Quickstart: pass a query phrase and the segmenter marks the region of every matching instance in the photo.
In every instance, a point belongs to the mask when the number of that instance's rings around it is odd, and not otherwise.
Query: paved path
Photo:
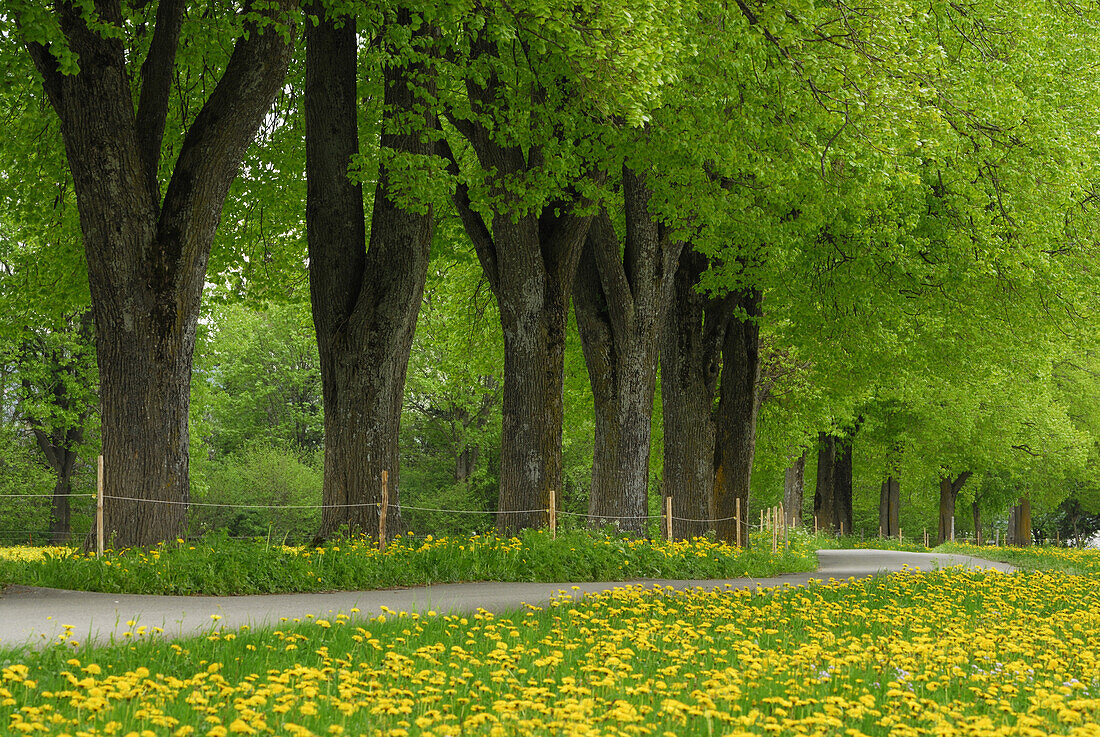
[[[303,618],[310,614],[324,619],[359,608],[362,617],[380,613],[383,606],[395,611],[473,612],[479,608],[497,612],[518,609],[524,604],[541,605],[563,592],[576,595],[601,592],[633,584],[677,588],[748,588],[806,584],[811,579],[844,579],[900,570],[906,565],[926,570],[962,564],[1010,572],[1013,566],[965,556],[935,553],[930,554],[869,550],[822,550],[818,552],[820,566],[817,572],[770,577],[720,580],[644,580],[620,582],[554,583],[478,583],[446,584],[386,590],[308,594],[253,595],[232,597],[125,595],[15,586],[0,591],[0,647],[50,643],[71,624],[74,638],[83,641],[93,638],[105,643],[131,629],[127,622],[136,620],[136,626],[161,627],[170,636],[197,634],[221,626],[233,629],[246,624],[253,626],[277,626],[283,618]]]

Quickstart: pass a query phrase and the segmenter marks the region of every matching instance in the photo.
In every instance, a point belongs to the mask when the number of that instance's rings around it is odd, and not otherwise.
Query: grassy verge
[[[975,556],[1011,564],[1022,570],[1031,571],[1056,571],[1074,574],[1100,574],[1100,550],[1056,547],[1011,547],[979,546],[947,543],[937,548],[941,551]]]
[[[17,555],[0,551],[0,583],[119,593],[232,595],[261,593],[375,589],[422,584],[470,581],[568,581],[619,580],[653,577],[692,579],[758,576],[816,569],[817,561],[810,539],[793,535],[789,549],[773,555],[762,540],[748,551],[702,538],[672,542],[630,539],[579,532],[563,533],[553,540],[545,531],[528,531],[515,538],[481,536],[432,539],[398,538],[381,554],[368,539],[341,540],[322,548],[293,549],[260,541],[238,541],[215,537],[191,544],[178,542],[149,550],[113,551],[101,559],[59,548],[36,555],[25,549]]]
[[[357,735],[388,737],[459,735],[751,735],[1084,734],[1100,720],[1100,578],[1047,573],[999,574],[950,569],[771,592],[692,592],[673,595],[632,589],[506,616],[392,616],[362,621],[317,621],[272,632],[224,631],[171,644],[140,638],[121,647],[93,648],[58,645],[44,651],[0,654],[0,728],[15,734],[128,735]]]

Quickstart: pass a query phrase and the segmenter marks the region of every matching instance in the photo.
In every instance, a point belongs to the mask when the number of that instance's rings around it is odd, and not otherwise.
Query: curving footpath
[[[544,583],[512,583],[492,582],[430,585],[401,589],[325,593],[258,595],[226,597],[111,594],[16,586],[0,590],[0,648],[49,644],[65,633],[68,624],[75,640],[106,643],[122,639],[124,633],[139,627],[163,629],[166,636],[190,636],[221,628],[277,626],[282,620],[308,617],[331,618],[339,613],[373,616],[384,610],[456,613],[469,613],[481,609],[498,612],[520,609],[524,604],[541,605],[563,594],[578,596],[603,592],[630,585],[684,589],[699,588],[765,588],[807,584],[811,579],[844,579],[900,571],[906,566],[926,570],[959,565],[1013,572],[1013,566],[968,556],[942,553],[916,553],[875,550],[819,550],[819,570],[809,573],[783,574],[776,577],[704,580],[666,580],[650,579],[616,582]]]

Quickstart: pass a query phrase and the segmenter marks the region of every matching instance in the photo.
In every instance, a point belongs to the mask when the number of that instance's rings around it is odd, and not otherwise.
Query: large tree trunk
[[[431,207],[415,213],[399,206],[392,174],[382,163],[376,187],[368,248],[366,243],[362,188],[348,178],[348,167],[358,152],[357,49],[354,19],[322,18],[316,27],[307,23],[306,118],[307,226],[312,306],[318,338],[325,412],[325,441],[322,521],[318,541],[345,530],[378,536],[383,472],[388,473],[388,533],[400,530],[398,437],[407,364],[426,276],[434,219]],[[409,65],[395,58],[384,65],[384,105],[381,147],[400,154],[427,157],[434,148],[428,133],[435,123],[428,100],[434,96],[429,70],[423,63]],[[396,131],[419,106],[422,129]],[[398,11],[395,25],[410,25],[409,12]]]
[[[674,500],[673,536],[679,539],[701,536],[714,529],[715,511],[713,490],[714,472],[714,396],[719,375],[721,348],[728,319],[727,301],[710,298],[696,291],[695,286],[707,265],[707,258],[688,246],[681,251],[660,348],[662,407],[664,426],[664,457],[662,487]]]
[[[972,474],[969,472],[964,472],[954,479],[944,476],[940,478],[939,513],[939,519],[937,540],[940,545],[949,540],[953,540],[952,534],[957,496],[962,487]]]
[[[814,503],[814,515],[818,530],[832,534],[838,532],[835,493],[835,485],[837,445],[837,437],[821,431],[818,437],[818,446]]]
[[[187,424],[191,366],[199,304],[210,249],[226,195],[245,153],[285,74],[292,40],[272,27],[262,30],[250,23],[237,42],[225,72],[178,146],[179,155],[162,199],[159,177],[161,146],[174,75],[174,61],[186,4],[178,0],[161,0],[149,52],[140,72],[141,90],[135,111],[130,82],[140,76],[128,65],[123,38],[89,29],[81,9],[60,3],[57,13],[61,31],[80,62],[80,73],[63,76],[50,49],[32,41],[26,44],[59,120],[75,189],[87,261],[97,340],[105,482],[104,530],[109,544],[119,546],[148,545],[182,535],[189,496]],[[124,30],[120,0],[97,1],[98,20]],[[277,16],[293,7],[291,0],[281,0],[264,12]]]
[[[1031,546],[1033,542],[1030,500],[1026,495],[1019,499],[1019,503],[1013,508],[1010,530],[1012,544],[1019,547],[1026,547]]]
[[[785,472],[784,485],[784,508],[787,524],[792,527],[802,526],[802,512],[804,496],[806,453],[804,449],[800,456],[792,462]]]
[[[744,525],[747,518],[758,406],[756,394],[760,370],[760,343],[761,291],[747,288],[734,296],[738,315],[731,317],[725,332],[722,351],[722,369],[719,404],[716,418],[714,484],[715,508],[718,520],[716,530],[718,539],[732,543],[736,541],[735,516],[739,500],[743,527],[742,544],[747,542]]]
[[[650,197],[643,178],[624,166],[622,178],[626,213],[626,237],[622,249],[606,210],[601,211],[590,228],[573,292],[575,312],[595,402],[594,458],[589,509],[589,526],[613,525],[620,530],[643,533],[647,523],[650,434],[658,355],[658,343],[673,285],[675,268],[683,242],[673,242],[648,210]]]
[[[891,473],[882,483],[880,491],[879,516],[880,535],[888,538],[895,537],[899,531],[900,487],[899,479]]]
[[[439,141],[440,150],[449,161],[449,172],[460,179],[452,198],[498,303],[504,338],[504,375],[499,496],[497,526],[502,535],[548,524],[550,490],[562,491],[562,439],[565,337],[570,291],[592,215],[583,213],[583,199],[566,191],[537,208],[520,201],[511,184],[540,173],[544,167],[542,146],[525,147],[497,137],[490,122],[508,83],[492,71],[482,79],[467,79],[466,86],[474,116],[449,116],[448,120],[468,140],[488,181],[488,193],[492,200],[490,217],[483,218],[483,209],[471,203],[469,186],[461,179],[462,169],[446,140]],[[471,52],[477,57],[498,55],[496,44],[482,37]],[[532,89],[533,115],[538,115],[541,92]]]

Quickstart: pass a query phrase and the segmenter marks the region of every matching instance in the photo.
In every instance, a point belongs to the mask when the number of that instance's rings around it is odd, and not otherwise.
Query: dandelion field
[[[419,735],[749,735],[792,734],[903,735],[1100,735],[1100,578],[1047,572],[1003,574],[955,568],[768,591],[667,592],[628,587],[578,601],[562,597],[549,606],[507,615],[405,615],[293,622],[274,632],[224,631],[170,644],[142,637],[121,646],[94,648],[59,643],[41,652],[0,654],[0,721],[12,734],[83,735],[365,735],[372,737]]]

